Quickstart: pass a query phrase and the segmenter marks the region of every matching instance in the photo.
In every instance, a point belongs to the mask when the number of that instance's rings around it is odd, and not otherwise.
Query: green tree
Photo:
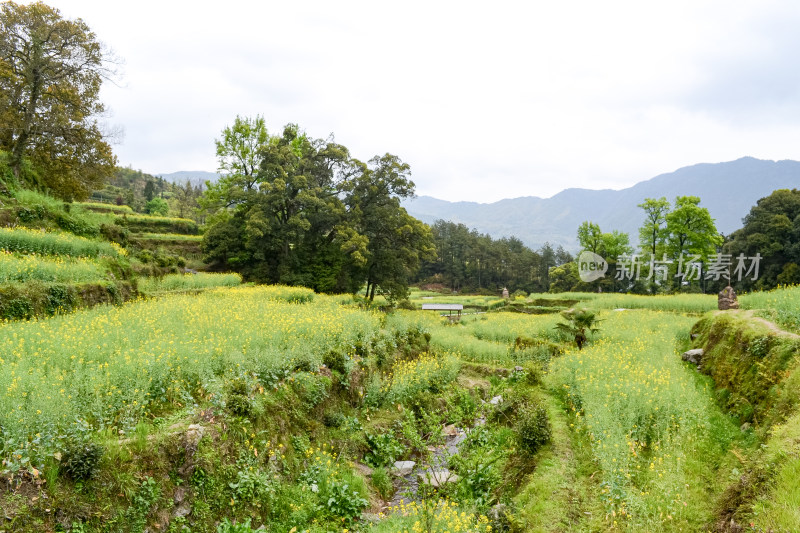
[[[85,197],[114,172],[115,158],[97,120],[106,109],[99,99],[100,83],[112,74],[108,57],[93,33],[81,19],[64,20],[58,10],[41,3],[26,5],[7,2],[0,5],[0,124],[0,148],[9,154],[8,163],[17,182],[49,191],[66,199]],[[26,172],[26,160],[31,166],[31,171]]]
[[[582,249],[600,255],[608,264],[608,271],[604,277],[589,284],[581,282],[575,285],[571,290],[617,290],[623,287],[621,282],[615,279],[614,273],[618,259],[622,256],[631,254],[633,250],[631,246],[628,234],[616,230],[604,233],[598,224],[587,221],[578,226],[577,237]]]
[[[220,166],[235,169],[216,184],[210,184],[200,203],[209,213],[209,227],[204,236],[203,249],[207,260],[239,271],[251,280],[307,286],[320,291],[355,292],[366,283],[369,297],[382,292],[392,299],[404,297],[410,277],[422,259],[429,257],[431,250],[429,229],[400,208],[399,200],[414,194],[408,166],[390,153],[365,164],[351,158],[347,149],[331,140],[313,139],[291,124],[285,127],[282,135],[262,137],[232,144],[223,150],[218,150]],[[238,169],[229,161],[236,146],[251,146],[258,140],[257,171]],[[260,127],[244,128],[248,135],[257,137],[267,129]],[[259,120],[237,118],[237,124],[260,124]]]
[[[400,205],[400,200],[413,196],[414,184],[410,179],[410,167],[395,156],[387,153],[383,156],[373,158],[365,169],[350,182],[346,203],[352,224],[356,231],[367,238],[366,259],[360,271],[360,278],[366,282],[366,296],[372,301],[377,290],[392,301],[407,297],[409,279],[422,260],[434,258],[435,251],[430,228],[410,216]]]
[[[675,201],[674,207],[666,216],[668,237],[667,242],[667,249],[674,262],[678,262],[681,256],[687,259],[694,256],[699,257],[702,263],[707,262],[709,255],[714,254],[718,246],[722,245],[723,239],[719,234],[707,208],[699,207],[700,198],[695,196],[678,196]]]
[[[646,198],[644,202],[638,205],[645,213],[645,220],[639,231],[639,242],[643,252],[650,255],[644,259],[653,258],[657,260],[661,259],[665,251],[666,242],[669,235],[667,224],[667,216],[670,210],[670,205],[668,201],[664,196],[658,199]],[[654,279],[650,278],[650,292],[655,293],[657,289],[657,285]],[[644,268],[649,271],[649,266]],[[646,276],[650,272],[645,272]]]
[[[576,289],[581,283],[579,276],[577,263],[573,262],[569,262],[562,265],[550,268],[549,273],[549,277],[550,283],[549,292],[554,293],[568,292]]]
[[[261,160],[261,151],[266,145],[270,138],[264,118],[260,115],[253,117],[241,117],[237,115],[233,125],[225,128],[222,133],[222,138],[215,141],[217,158],[219,163],[218,170],[227,186],[241,188],[246,192],[252,190],[258,183],[258,173]]]
[[[630,239],[628,234],[615,230],[609,233],[603,233],[601,236],[601,255],[610,263],[616,263],[619,258],[624,255],[628,255],[632,253],[633,249],[630,244]]]
[[[602,232],[598,224],[587,221],[584,221],[579,227],[577,231],[577,238],[582,249],[600,255],[603,242],[602,236]]]
[[[774,288],[778,284],[800,283],[797,266],[800,262],[800,189],[780,189],[759,200],[744,219],[743,227],[731,234],[724,248],[725,252],[731,255],[735,266],[739,256],[752,257],[761,256],[758,279],[752,280],[754,272],[747,276],[745,271],[740,282],[736,274],[737,287],[741,290],[762,289]]]
[[[651,254],[655,257],[659,257],[663,252],[663,248],[669,234],[666,225],[667,222],[666,217],[670,209],[670,205],[668,201],[664,196],[658,199],[646,198],[644,202],[638,205],[645,213],[645,222],[639,230],[639,242],[643,251]]]
[[[172,189],[174,210],[179,217],[184,218],[190,216],[198,207],[198,198],[202,193],[202,185],[194,186],[190,180],[186,180],[183,184],[173,184]]]
[[[166,216],[169,211],[169,207],[168,202],[164,199],[160,197],[154,197],[146,204],[145,209],[148,214],[159,216]]]
[[[721,244],[722,240],[717,231],[708,209],[699,206],[700,198],[693,196],[678,196],[675,201],[674,207],[671,212],[666,215],[668,238],[668,247],[674,258],[681,254],[698,255],[705,260],[710,254],[714,253],[717,245]]]

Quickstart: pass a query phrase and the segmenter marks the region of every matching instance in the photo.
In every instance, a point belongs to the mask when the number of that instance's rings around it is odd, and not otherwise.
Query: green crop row
[[[125,251],[116,244],[104,241],[93,240],[68,233],[58,232],[49,232],[18,227],[19,228],[0,228],[0,250],[30,254],[53,255],[61,255],[77,257],[92,257],[105,256],[116,257],[120,255],[125,255]]]
[[[203,289],[215,287],[232,287],[242,284],[242,276],[236,273],[198,273],[196,274],[171,274],[158,278],[152,277],[142,279],[139,283],[139,290],[146,293],[150,293],[164,291],[173,291],[199,289]]]
[[[105,278],[105,269],[94,260],[90,259],[55,256],[20,255],[0,249],[0,284],[17,283],[32,281],[78,283],[83,282],[97,281]]]

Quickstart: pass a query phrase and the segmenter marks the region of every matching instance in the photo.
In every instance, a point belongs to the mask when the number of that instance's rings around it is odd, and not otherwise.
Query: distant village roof
[[[463,304],[450,304],[428,303],[424,303],[422,306],[422,310],[459,310],[457,311],[463,310]]]

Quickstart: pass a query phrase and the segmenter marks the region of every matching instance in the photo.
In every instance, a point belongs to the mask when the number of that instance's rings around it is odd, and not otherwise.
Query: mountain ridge
[[[708,208],[720,232],[728,234],[742,226],[742,219],[759,199],[780,188],[795,188],[800,186],[800,162],[791,160],[775,161],[744,157],[733,161],[718,163],[700,163],[658,175],[623,189],[602,189],[568,188],[548,198],[533,196],[510,198],[490,203],[468,202],[451,202],[426,196],[404,201],[403,205],[410,214],[429,224],[440,218],[460,223],[496,238],[515,236],[529,246],[537,248],[546,242],[575,251],[577,247],[575,234],[580,223],[586,220],[598,223],[603,231],[619,230],[629,234],[634,245],[638,240],[638,230],[644,219],[643,211],[636,206],[646,198],[666,197],[671,203],[678,195],[692,195],[701,197],[701,206]]]

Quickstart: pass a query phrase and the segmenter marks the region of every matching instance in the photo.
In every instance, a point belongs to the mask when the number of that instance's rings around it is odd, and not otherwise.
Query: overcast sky
[[[390,151],[410,164],[418,193],[450,200],[488,201],[527,195],[548,197],[567,187],[620,188],[694,163],[728,161],[747,155],[765,159],[800,159],[800,1],[644,1],[412,2],[253,2],[48,0],[68,18],[82,18],[124,62],[118,86],[106,85],[101,96],[112,111],[106,121],[125,130],[115,149],[120,164],[153,173],[193,170],[216,171],[214,139],[238,115],[264,115],[271,133],[280,133],[285,123],[296,122],[313,138],[331,134],[361,160]]]

